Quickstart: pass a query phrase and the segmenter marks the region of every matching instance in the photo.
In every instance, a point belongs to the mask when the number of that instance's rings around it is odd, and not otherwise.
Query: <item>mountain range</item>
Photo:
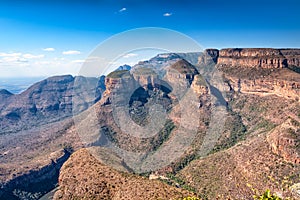
[[[37,199],[56,187],[54,199],[178,199],[193,195],[202,199],[252,199],[252,195],[258,195],[269,189],[278,196],[282,198],[298,199],[300,194],[300,49],[242,48],[220,49],[208,49],[203,52],[185,53],[170,53],[160,54],[147,61],[142,61],[133,66],[124,65],[107,75],[98,78],[63,76],[50,77],[33,85],[20,94],[13,94],[6,90],[0,90],[0,199]]]

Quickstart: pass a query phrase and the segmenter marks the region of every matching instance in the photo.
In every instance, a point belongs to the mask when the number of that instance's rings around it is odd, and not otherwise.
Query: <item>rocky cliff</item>
[[[300,80],[299,67],[300,49],[259,49],[255,48],[251,49],[240,49],[236,48],[237,49],[208,50],[207,49],[206,54],[217,60],[216,67],[224,73],[224,77],[228,84],[228,90],[231,90],[243,93],[249,93],[261,95],[276,95],[299,101],[300,91]],[[203,63],[205,61],[205,57],[200,57],[198,61]]]
[[[273,152],[278,155],[282,157],[287,161],[296,164],[300,164],[300,132],[300,123],[298,119],[299,118],[295,119],[290,118],[285,122],[277,127],[269,134],[267,139],[270,145]]]
[[[283,97],[288,99],[292,99],[300,102],[300,74],[294,73],[287,69],[283,69],[279,71],[274,71],[267,75],[259,77],[257,77],[257,74],[248,73],[246,78],[239,69],[236,74],[227,72],[225,76],[228,82],[228,90],[231,90],[243,93],[255,94],[260,95],[275,95]]]
[[[264,68],[269,69],[284,68],[292,65],[299,67],[300,53],[300,49],[282,49],[260,48],[232,48],[230,49],[223,49],[219,51],[218,61],[217,61],[220,66],[236,66],[256,68]]]
[[[83,90],[80,88],[80,84],[76,84],[77,88],[73,87],[75,82],[85,81],[85,85],[89,85],[88,89],[92,90],[96,88],[98,79],[94,78],[74,77],[68,75],[62,76],[51,77],[35,84],[20,94],[16,94],[14,95],[4,90],[0,90],[0,98],[1,102],[0,113],[0,133],[9,132],[15,132],[21,130],[28,129],[33,126],[42,125],[72,116],[74,111],[72,109],[75,105],[72,104],[72,98],[82,99],[81,101],[77,101],[78,113],[86,109],[94,103],[95,99],[99,99],[99,97],[105,88],[100,84],[99,90],[95,94],[95,98],[91,99],[86,99],[86,94],[92,92],[87,90]]]
[[[36,199],[47,192],[48,192],[54,188],[58,180],[59,171],[64,162],[70,157],[70,153],[64,150],[52,153],[52,157],[50,157],[49,161],[46,165],[41,167],[38,169],[33,169],[22,175],[18,176],[11,180],[1,184],[0,199]]]
[[[209,112],[209,97],[208,86],[195,67],[184,59],[178,59],[171,64],[167,61],[168,65],[162,62],[163,67],[157,69],[148,67],[148,61],[145,65],[140,64],[129,71],[125,70],[112,72],[105,78],[106,90],[103,94],[102,98],[94,107],[97,114],[97,118],[95,124],[99,124],[100,134],[98,129],[94,131],[96,136],[88,142],[91,145],[98,145],[103,146],[112,144],[115,146],[130,152],[137,152],[143,155],[141,162],[151,156],[151,153],[168,144],[168,140],[184,134],[175,129],[182,123],[182,115],[188,113],[186,119],[186,124],[194,122],[193,120],[189,120],[192,114],[198,113],[202,118],[208,118]],[[166,116],[161,118],[157,110],[154,117],[151,109],[157,106],[164,110]],[[139,167],[137,163],[128,161],[128,166],[133,167]],[[181,102],[182,98],[187,98],[187,94],[191,96],[183,103]],[[188,104],[193,104],[192,109],[184,109],[184,106],[191,108]],[[86,120],[90,123],[92,120]]]

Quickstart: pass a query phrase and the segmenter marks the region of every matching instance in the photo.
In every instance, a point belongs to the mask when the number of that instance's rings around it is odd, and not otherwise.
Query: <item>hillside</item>
[[[63,199],[139,199],[149,199],[153,200],[162,199],[172,199],[176,200],[188,196],[194,196],[194,194],[185,190],[170,186],[157,180],[152,180],[129,173],[128,168],[123,164],[121,159],[116,157],[110,152],[101,151],[104,155],[104,159],[110,159],[114,161],[114,166],[118,166],[118,168],[126,172],[120,172],[105,165],[91,155],[89,151],[95,151],[99,152],[99,149],[82,149],[72,155],[70,159],[64,164],[60,176],[59,183],[61,186],[54,196],[54,200]]]

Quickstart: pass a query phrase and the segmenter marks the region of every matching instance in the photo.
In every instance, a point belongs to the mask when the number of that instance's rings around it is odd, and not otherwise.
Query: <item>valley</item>
[[[196,196],[202,199],[252,199],[252,196],[261,194],[268,189],[282,198],[299,199],[300,189],[294,189],[300,182],[300,73],[300,49],[281,49],[240,48],[236,49],[210,49],[197,53],[178,53],[160,54],[147,61],[142,61],[132,67],[126,66],[112,72],[105,77],[95,78],[64,76],[51,77],[35,84],[20,94],[13,94],[5,90],[0,91],[0,199],[37,199],[57,187],[54,199],[179,199],[189,196]],[[167,179],[149,180],[149,176],[153,174]]]

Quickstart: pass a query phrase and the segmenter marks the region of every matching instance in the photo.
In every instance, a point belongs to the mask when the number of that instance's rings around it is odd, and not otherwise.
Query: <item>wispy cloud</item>
[[[44,48],[43,51],[46,51],[51,52],[55,51],[55,48],[50,47],[48,48]]]
[[[65,51],[61,54],[66,55],[77,55],[81,54],[81,52],[76,50],[67,50],[69,51]]]
[[[3,62],[7,63],[12,62],[28,62],[29,59],[37,59],[44,58],[44,55],[40,54],[42,55],[36,55],[27,53],[23,54],[25,53],[7,53],[4,52],[0,53],[0,57],[1,57]]]
[[[72,63],[84,63],[86,61],[84,60],[73,60]]]
[[[169,17],[173,15],[172,13],[167,13],[169,12],[163,14],[164,17]]]
[[[0,77],[11,77],[18,76],[22,73],[22,76],[49,76],[65,74],[71,74],[76,75],[80,69],[82,65],[83,60],[77,60],[69,59],[73,57],[71,56],[53,57],[40,54],[36,54],[25,52],[0,52]]]
[[[20,56],[23,54],[21,53],[10,53],[0,52],[0,57],[15,57]]]
[[[36,59],[45,57],[45,56],[41,54],[41,55],[26,54],[25,54],[23,54],[23,58],[28,59]]]
[[[130,53],[125,55],[124,54],[123,58],[129,58],[138,56],[138,54]]]
[[[128,8],[124,7],[120,9],[119,12],[124,12],[128,10],[126,9]]]

